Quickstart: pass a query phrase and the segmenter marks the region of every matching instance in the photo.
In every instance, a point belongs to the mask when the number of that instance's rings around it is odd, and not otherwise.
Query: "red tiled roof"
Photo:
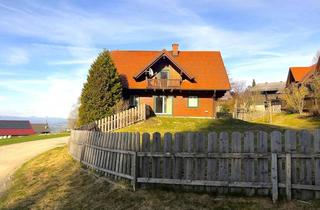
[[[294,79],[296,82],[300,82],[303,81],[306,76],[314,70],[316,65],[311,65],[313,66],[303,67],[291,67],[290,66],[289,71],[291,71],[292,75],[293,75]]]
[[[193,75],[190,77],[194,77],[195,82],[184,81],[182,84],[182,89],[189,90],[230,90],[230,84],[220,52],[216,51],[179,51],[178,56],[171,56],[170,58],[185,71],[186,74]],[[161,54],[161,51],[127,51],[117,50],[115,51],[111,51],[111,56],[119,74],[125,77],[127,81],[129,89],[146,89],[146,81],[138,82],[133,78],[144,69]],[[172,55],[172,51],[165,51],[170,55]]]

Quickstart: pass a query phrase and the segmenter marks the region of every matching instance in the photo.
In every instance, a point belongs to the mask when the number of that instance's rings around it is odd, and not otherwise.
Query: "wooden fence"
[[[99,129],[103,132],[108,132],[123,128],[138,122],[146,120],[147,118],[150,114],[150,110],[149,110],[147,105],[145,104],[139,104],[138,106],[118,113],[108,117],[98,120],[95,122],[98,126]]]
[[[281,106],[279,105],[272,105],[269,110],[269,108],[263,111],[246,111],[243,109],[236,110],[236,113],[234,114],[234,118],[246,121],[250,121],[258,119],[263,119],[267,121],[272,122],[272,115],[275,114],[281,113]]]
[[[304,131],[287,131],[283,133],[276,131],[269,134],[263,131],[253,132],[249,131],[242,133],[236,132],[230,133],[224,132],[218,133],[212,132],[208,134],[200,133],[167,133],[162,137],[159,133],[155,133],[151,136],[147,133],[142,134],[142,142],[140,133],[105,133],[89,131],[72,131],[69,143],[69,150],[71,155],[86,165],[116,179],[123,178],[131,180],[134,189],[137,183],[146,186],[166,185],[185,190],[226,193],[239,193],[249,195],[272,195],[273,201],[277,201],[279,194],[291,201],[292,197],[305,200],[315,198],[320,198],[320,130],[312,132]]]

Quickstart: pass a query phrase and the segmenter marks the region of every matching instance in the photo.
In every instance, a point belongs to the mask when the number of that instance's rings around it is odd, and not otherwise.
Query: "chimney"
[[[172,55],[174,56],[178,56],[179,50],[179,44],[177,43],[173,43],[172,46]]]

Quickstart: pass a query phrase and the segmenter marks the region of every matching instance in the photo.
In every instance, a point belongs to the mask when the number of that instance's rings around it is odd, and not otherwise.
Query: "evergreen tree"
[[[82,91],[80,100],[79,117],[79,125],[85,125],[107,116],[113,114],[113,108],[119,101],[122,97],[122,86],[120,77],[116,70],[115,66],[111,58],[109,51],[105,50],[100,53],[94,62],[91,66],[89,73],[87,77],[87,81],[84,85]]]
[[[252,87],[255,87],[256,85],[255,79],[253,79],[252,83]]]

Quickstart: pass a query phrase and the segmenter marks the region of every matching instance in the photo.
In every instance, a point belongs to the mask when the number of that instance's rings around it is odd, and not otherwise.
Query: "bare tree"
[[[320,52],[319,50],[314,58],[314,62],[316,63],[314,74],[309,82],[310,86],[311,94],[313,96],[314,100],[314,104],[313,113],[316,115],[320,115]]]
[[[73,105],[69,114],[68,119],[68,128],[70,129],[74,129],[78,127],[78,124],[79,112],[78,112],[80,104],[80,100],[78,99],[77,103]]]
[[[286,102],[287,108],[295,112],[297,112],[301,115],[303,112],[305,104],[305,97],[308,95],[309,91],[307,87],[303,84],[292,84],[287,88],[286,88],[282,97],[282,99]]]
[[[319,66],[320,58],[320,50],[318,50],[316,54],[313,58],[313,62],[311,63],[317,63]],[[318,66],[317,66],[318,68],[320,67]]]
[[[231,90],[233,94],[233,99],[232,103],[234,108],[234,113],[237,113],[239,107],[241,106],[242,102],[242,95],[245,91],[246,89],[246,85],[245,81],[232,81],[231,84]]]

